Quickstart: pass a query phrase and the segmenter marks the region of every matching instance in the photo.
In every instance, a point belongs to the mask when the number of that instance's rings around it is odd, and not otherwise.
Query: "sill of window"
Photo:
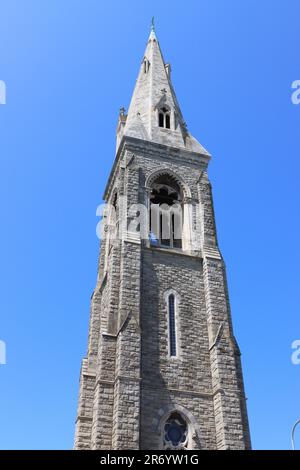
[[[198,251],[190,252],[192,251],[186,251],[182,249],[166,247],[152,245],[152,244],[146,242],[146,243],[145,247],[148,249],[152,249],[151,250],[164,252],[181,256],[185,256],[192,257],[196,259],[203,258],[202,254]]]
[[[169,133],[173,130],[170,128],[160,127],[159,125],[159,128],[162,132]]]
[[[180,357],[178,356],[171,356],[169,355],[168,357],[169,361],[173,362],[177,362],[180,361]]]
[[[149,243],[148,248],[154,249],[159,251],[163,251],[167,252],[180,254],[185,255],[189,253],[184,252],[182,249],[173,247],[162,246],[158,246],[150,244]]]

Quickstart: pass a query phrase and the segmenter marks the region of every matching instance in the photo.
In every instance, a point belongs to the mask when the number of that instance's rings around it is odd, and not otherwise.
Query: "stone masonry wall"
[[[161,437],[153,425],[154,420],[158,417],[159,410],[164,406],[173,406],[175,410],[178,404],[184,407],[196,418],[201,433],[198,437],[198,448],[213,448],[215,444],[215,428],[213,408],[210,363],[203,280],[202,260],[198,258],[151,249],[145,249],[143,253],[142,274],[143,281],[142,289],[142,383],[141,424],[141,447],[145,449],[159,449]],[[169,357],[168,342],[168,316],[165,298],[165,294],[170,288],[177,294],[179,315],[178,326],[178,357]]]
[[[171,410],[179,410],[187,419],[191,428],[190,449],[242,449],[251,447],[239,349],[233,334],[224,265],[217,243],[211,189],[206,173],[208,159],[180,150],[131,138],[126,138],[111,176],[106,196],[109,202],[115,193],[126,198],[127,207],[141,202],[148,203],[147,181],[157,171],[170,171],[181,185],[188,202],[201,208],[192,212],[192,223],[197,229],[197,246],[185,253],[151,247],[148,241],[138,239],[140,235],[127,232],[127,226],[123,227],[122,240],[109,241],[109,232],[114,228],[108,226],[107,241],[101,245],[99,280],[92,300],[88,354],[82,366],[75,444],[76,449],[162,449],[162,422]],[[169,357],[167,312],[165,295],[169,289],[176,293],[178,301],[178,358]]]

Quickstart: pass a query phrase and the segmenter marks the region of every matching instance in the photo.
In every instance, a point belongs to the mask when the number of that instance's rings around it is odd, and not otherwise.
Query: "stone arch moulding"
[[[181,297],[180,293],[176,290],[175,290],[172,288],[168,288],[168,289],[164,291],[164,299],[166,303],[167,301],[169,296],[172,294],[176,297],[179,302],[181,301]]]
[[[182,189],[185,198],[191,198],[191,193],[190,189],[186,183],[172,170],[168,168],[162,168],[157,170],[156,170],[149,175],[146,179],[145,185],[146,189],[151,189],[152,185],[157,178],[164,175],[167,175],[173,178],[178,184]]]
[[[164,423],[167,419],[170,414],[174,412],[177,412],[183,415],[191,429],[190,428],[190,433],[192,444],[193,449],[199,449],[200,451],[201,445],[201,437],[200,428],[196,420],[193,415],[189,410],[182,406],[178,404],[173,404],[171,405],[167,405],[159,409],[156,418],[153,418],[152,424],[153,426],[153,431],[159,436],[161,436],[162,428]]]

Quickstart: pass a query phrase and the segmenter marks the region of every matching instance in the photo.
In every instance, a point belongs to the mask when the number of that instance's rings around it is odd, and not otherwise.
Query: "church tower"
[[[192,449],[247,449],[251,447],[239,349],[233,333],[224,262],[218,246],[211,188],[207,173],[210,155],[187,129],[171,81],[171,66],[164,61],[156,35],[152,27],[128,112],[121,108],[118,124],[116,156],[104,194],[106,205],[103,216],[98,278],[91,302],[88,351],[82,362],[75,442],[75,449],[125,450]]]

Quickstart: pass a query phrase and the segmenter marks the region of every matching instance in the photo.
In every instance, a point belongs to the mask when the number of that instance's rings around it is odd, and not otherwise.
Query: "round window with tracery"
[[[170,449],[168,450],[177,449],[187,449],[188,441],[188,427],[186,422],[178,412],[173,412],[169,417],[165,423],[164,428],[164,445],[165,449]]]

